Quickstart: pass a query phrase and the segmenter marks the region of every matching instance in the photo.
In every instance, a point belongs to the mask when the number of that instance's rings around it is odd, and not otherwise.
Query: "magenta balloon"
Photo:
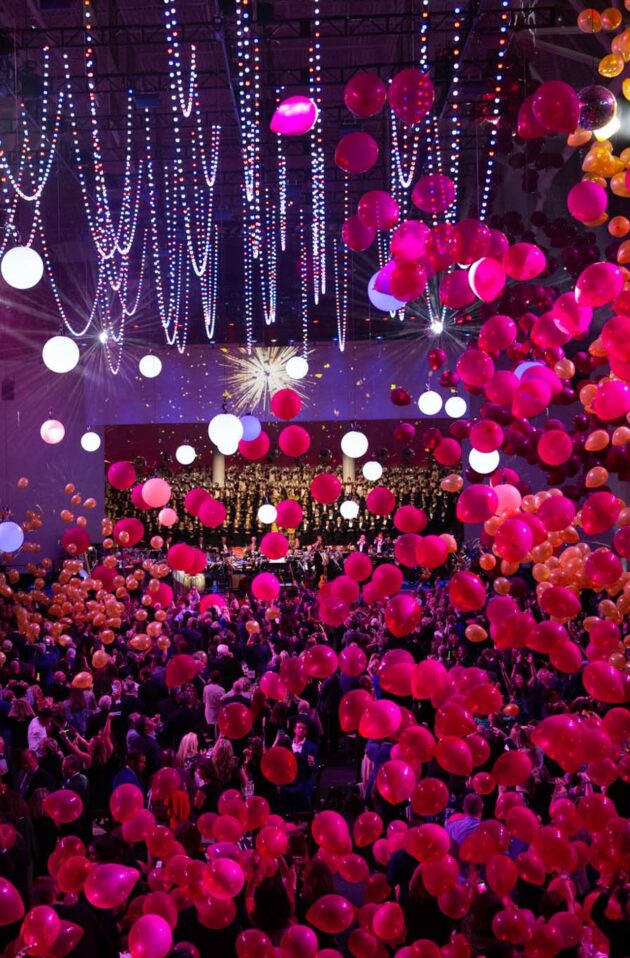
[[[470,747],[466,741],[455,736],[445,736],[437,742],[434,752],[434,756],[438,764],[445,770],[454,775],[470,776],[473,766],[473,759]]]
[[[390,563],[386,563],[377,567],[373,573],[372,582],[382,596],[387,596],[392,595],[401,589],[404,581],[402,573],[398,567]]]
[[[251,588],[255,597],[263,601],[270,602],[275,600],[279,596],[280,590],[280,582],[273,573],[263,572],[254,577]]]
[[[389,86],[388,97],[391,108],[399,119],[407,125],[412,126],[417,124],[425,117],[432,105],[435,97],[434,87],[428,75],[415,68],[408,68],[401,71],[394,76]]]
[[[543,523],[547,532],[555,532],[560,531],[568,527],[574,519],[576,510],[573,502],[564,496],[551,496],[542,503],[538,509],[537,516]]]
[[[0,927],[13,924],[19,921],[24,917],[25,911],[24,904],[21,895],[12,883],[4,877],[0,877]]]
[[[585,502],[581,511],[582,526],[587,535],[595,535],[609,530],[615,523],[621,511],[621,502],[612,493],[601,491],[590,495]]]
[[[399,564],[408,568],[415,568],[418,564],[416,558],[416,546],[421,537],[414,533],[404,533],[396,539],[394,550],[394,555],[396,560]]]
[[[270,409],[273,415],[283,420],[287,421],[296,417],[301,410],[302,402],[300,395],[294,389],[286,387],[276,391],[271,397],[270,404]]]
[[[547,614],[559,619],[571,619],[578,615],[581,609],[581,604],[579,599],[572,591],[567,588],[559,586],[551,586],[540,595],[538,604],[541,610]]]
[[[504,289],[506,280],[506,274],[500,262],[490,257],[485,257],[474,262],[469,270],[469,280],[470,286],[476,296],[484,302],[490,303],[497,299]]]
[[[619,360],[626,362],[630,361],[630,316],[621,315],[619,316],[614,316],[603,325],[601,333],[602,342],[609,355]]]
[[[607,304],[615,300],[623,288],[624,280],[624,271],[621,267],[609,262],[597,262],[586,267],[578,278],[575,289],[575,297],[578,304],[582,306],[599,307]]]
[[[418,261],[425,253],[427,240],[430,234],[430,229],[422,222],[418,220],[404,220],[393,232],[390,246],[391,254],[398,263]]]
[[[359,732],[362,737],[370,739],[382,739],[390,737],[396,732],[400,725],[402,717],[401,707],[387,698],[370,702],[364,709],[359,722]]]
[[[64,550],[69,551],[69,547],[73,547],[72,551],[76,554],[80,555],[86,552],[90,543],[89,536],[85,529],[77,526],[66,529],[61,536],[61,545]]]
[[[316,103],[308,97],[301,95],[287,97],[279,104],[274,113],[269,127],[273,132],[284,135],[295,136],[303,135],[311,130],[317,121],[318,111]]]
[[[131,491],[131,501],[135,508],[142,510],[147,510],[152,507],[143,499],[142,493],[143,485],[140,484],[133,487]]]
[[[335,164],[346,173],[357,174],[365,173],[373,167],[377,161],[379,153],[378,145],[374,138],[365,132],[357,131],[348,134],[341,139],[337,145],[335,152]]]
[[[324,934],[337,935],[347,930],[354,922],[354,909],[348,900],[340,895],[331,893],[319,897],[308,909],[306,917],[308,922]],[[321,951],[317,954],[321,956]]]
[[[512,245],[502,256],[502,265],[506,273],[510,278],[521,281],[529,281],[539,276],[545,271],[547,264],[545,255],[539,247],[533,244],[523,242]]]
[[[415,556],[417,565],[430,569],[434,569],[444,564],[447,560],[449,552],[446,542],[439,536],[430,535],[423,537],[419,537],[419,541],[417,542]]]
[[[270,439],[267,433],[261,430],[257,438],[249,441],[243,440],[239,440],[238,448],[241,455],[246,459],[250,461],[254,461],[259,460],[265,457],[269,451],[270,447]]]
[[[197,516],[202,503],[212,498],[210,493],[206,490],[202,488],[194,488],[189,490],[184,499],[184,507],[190,515]]]
[[[608,193],[600,184],[585,180],[574,185],[569,192],[567,198],[567,206],[571,215],[582,223],[587,224],[599,219],[606,211],[608,200]]]
[[[198,518],[203,525],[209,528],[216,528],[222,525],[226,518],[227,510],[224,504],[218,500],[212,498],[202,503],[199,509]]]
[[[613,666],[605,662],[593,662],[586,665],[582,677],[584,686],[589,695],[602,702],[613,704],[620,704],[626,702],[630,699],[630,686],[625,675]]]
[[[113,537],[117,542],[122,543],[121,535],[126,539],[125,545],[131,547],[137,544],[143,538],[145,530],[142,522],[134,517],[120,519],[115,523],[113,531]]]
[[[376,74],[362,72],[356,74],[347,82],[344,93],[344,102],[349,111],[355,115],[364,118],[376,115],[385,105],[387,98],[387,89],[384,82]]]
[[[341,482],[337,476],[332,473],[321,473],[312,480],[310,489],[312,497],[318,502],[325,504],[331,504],[335,502],[341,494],[342,488]]]
[[[118,461],[111,464],[107,473],[107,478],[110,485],[114,488],[120,491],[130,489],[135,483],[137,478],[136,471],[132,463],[125,461]]]
[[[402,302],[409,302],[418,298],[423,292],[426,286],[427,279],[425,269],[421,264],[406,262],[396,266],[391,275],[391,295]]]
[[[492,377],[495,370],[493,361],[483,350],[472,348],[468,348],[460,357],[457,363],[457,371],[466,387],[482,388]]]
[[[544,432],[540,438],[537,445],[537,453],[542,462],[551,466],[556,467],[568,462],[573,453],[573,442],[570,436],[564,431],[557,429],[551,429]]]
[[[494,353],[498,353],[512,345],[516,337],[517,331],[517,327],[512,317],[500,314],[491,317],[483,323],[479,333],[479,347],[486,352]]]
[[[486,600],[486,593],[484,584],[478,576],[468,571],[461,571],[455,573],[450,579],[448,588],[450,601],[457,610],[462,612],[473,611],[478,611],[484,607]]]
[[[278,444],[282,452],[286,455],[294,458],[304,455],[309,449],[311,442],[310,435],[304,427],[296,425],[291,425],[284,428],[280,433],[278,437]]]
[[[588,331],[593,315],[593,311],[591,307],[578,304],[573,290],[560,295],[554,302],[550,310],[554,317],[559,328],[568,333],[573,337],[577,337]],[[602,338],[604,338],[605,325],[602,331]],[[630,320],[628,324],[630,335]]]
[[[547,130],[536,118],[533,112],[533,96],[529,96],[522,102],[517,119],[517,130],[518,134],[521,138],[526,140],[540,138],[546,135]]]
[[[492,402],[502,405],[507,405],[511,404],[517,389],[520,381],[512,372],[505,370],[497,370],[483,387],[487,398]]]
[[[396,499],[392,492],[385,487],[374,487],[368,494],[366,500],[366,506],[368,510],[375,515],[382,516],[388,515],[394,510],[396,503]]]
[[[353,215],[344,222],[342,229],[342,238],[346,246],[355,251],[363,251],[369,248],[372,244],[376,235],[376,231],[372,228],[364,224],[357,215]]]
[[[121,864],[106,863],[95,865],[85,881],[84,894],[90,904],[97,908],[110,909],[116,908],[123,904],[130,895],[140,876],[140,872],[134,868],[130,868]]]
[[[585,558],[584,569],[587,578],[600,587],[607,587],[613,585],[621,576],[623,572],[623,566],[621,561],[617,555],[608,548],[604,547],[596,550]]]
[[[508,562],[513,563],[522,562],[533,546],[533,534],[528,524],[519,518],[513,517],[504,521],[497,531],[494,542],[494,548],[497,554]]]
[[[630,410],[630,384],[617,380],[611,380],[599,384],[592,404],[596,415],[604,421],[611,421],[625,417]]]
[[[428,520],[424,511],[414,506],[406,505],[398,508],[393,516],[394,525],[398,531],[411,533],[412,532],[420,533],[427,526]]]
[[[526,419],[532,418],[547,409],[551,400],[551,389],[545,381],[534,379],[520,382],[515,392],[512,403],[512,412],[515,417]]]
[[[292,499],[286,499],[276,505],[277,515],[276,522],[279,527],[287,529],[296,529],[301,523],[303,519],[303,511],[300,503]]]
[[[357,552],[350,555],[345,559],[344,566],[345,575],[357,582],[362,582],[367,580],[371,576],[373,569],[372,561],[366,554]]]
[[[456,440],[452,438],[446,437],[441,440],[439,444],[433,452],[435,459],[442,465],[448,467],[452,467],[461,460],[462,452],[460,443]]]
[[[469,282],[468,271],[462,270],[458,270],[446,275],[442,280],[439,290],[440,299],[443,304],[453,309],[463,309],[472,304],[475,299],[475,294],[472,290]]]
[[[272,560],[278,560],[285,557],[289,549],[289,544],[288,540],[283,534],[276,532],[269,532],[264,535],[260,544],[260,550],[265,557]]]
[[[355,643],[351,643],[342,650],[339,656],[339,663],[340,671],[344,674],[351,677],[357,677],[364,672],[367,664],[367,657],[364,651]]]
[[[414,186],[412,194],[412,201],[418,208],[425,212],[443,212],[451,206],[455,199],[455,185],[453,180],[443,174],[437,173],[422,177]],[[461,249],[461,238],[458,234],[458,242]]]
[[[156,914],[144,914],[134,922],[129,931],[128,946],[132,958],[164,958],[171,949],[173,940],[171,927],[164,918]]]
[[[456,513],[459,520],[465,523],[482,523],[491,518],[496,513],[499,501],[496,492],[491,486],[483,484],[473,484],[464,489],[461,493],[457,502]]]
[[[401,760],[391,760],[381,764],[376,777],[376,787],[378,791],[387,802],[394,805],[409,799],[414,789],[416,781],[416,776],[411,765]]]
[[[615,549],[622,557],[627,559],[630,558],[630,526],[624,526],[615,533],[613,544]]]
[[[579,118],[579,98],[573,87],[563,81],[557,80],[544,82],[533,95],[532,102],[532,113],[537,122],[548,131],[571,134],[577,129]]]
[[[509,241],[504,233],[496,229],[491,229],[490,232],[491,235],[490,242],[486,255],[501,260],[503,256],[509,247]]]
[[[556,347],[563,346],[572,339],[572,335],[566,330],[553,313],[550,311],[545,313],[536,319],[533,325],[530,333],[530,337],[533,342],[542,349],[550,349]]]
[[[471,429],[469,435],[469,439],[472,447],[477,450],[483,453],[489,453],[500,449],[504,439],[503,428],[492,420],[484,419],[474,424]]]
[[[491,232],[487,225],[478,219],[461,219],[455,227],[461,238],[462,250],[462,257],[459,262],[463,265],[469,265],[481,258],[489,255],[489,249],[491,241]]]
[[[391,230],[398,222],[400,213],[398,204],[390,193],[380,190],[373,190],[364,193],[359,202],[357,211],[360,220],[367,226],[377,230]]]

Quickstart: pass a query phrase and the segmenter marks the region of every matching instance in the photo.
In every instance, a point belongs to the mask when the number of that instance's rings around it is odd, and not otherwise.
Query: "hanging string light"
[[[487,216],[495,162],[496,158],[496,145],[499,129],[499,122],[500,106],[503,90],[505,63],[505,57],[507,50],[507,34],[509,23],[509,0],[501,0],[502,11],[501,16],[501,24],[499,30],[499,41],[497,57],[497,66],[494,89],[494,95],[492,103],[492,115],[490,119],[491,126],[487,151],[488,156],[479,212],[479,216],[482,220]]]
[[[323,138],[322,85],[321,62],[321,29],[319,0],[314,0],[313,9],[312,38],[308,50],[308,81],[309,95],[317,107],[317,119],[310,133],[312,218],[311,232],[313,268],[313,293],[315,304],[319,302],[320,295],[324,295],[326,291],[326,223],[325,200],[325,160]]]
[[[287,160],[283,145],[283,136],[277,133],[276,138],[276,149],[278,176],[278,224],[280,247],[283,252],[286,251],[287,231],[287,208],[288,186],[288,175]],[[276,88],[276,105],[280,104],[282,88]]]
[[[459,166],[460,162],[461,134],[461,124],[459,94],[461,59],[462,52],[461,43],[461,32],[462,26],[460,5],[456,5],[453,10],[453,54],[451,94],[452,98],[451,107],[451,122],[449,175],[455,185],[455,200],[445,215],[445,221],[452,222],[457,221]]]
[[[308,353],[308,324],[309,318],[308,311],[309,307],[308,270],[308,254],[303,212],[301,210],[300,215],[299,233],[300,251],[299,265],[300,269],[300,316],[302,347],[302,357],[306,360]]]

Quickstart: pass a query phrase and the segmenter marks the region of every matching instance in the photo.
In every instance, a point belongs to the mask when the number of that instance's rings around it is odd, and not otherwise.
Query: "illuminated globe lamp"
[[[290,358],[287,362],[285,368],[287,374],[291,379],[298,380],[303,379],[308,374],[309,366],[305,357],[297,355]]]
[[[175,457],[178,463],[182,465],[191,465],[194,461],[196,457],[196,451],[190,444],[185,443],[177,447],[175,454]]]
[[[60,443],[63,439],[65,435],[65,428],[61,422],[55,419],[50,418],[43,423],[40,429],[40,434],[43,441],[50,445],[55,445]]]
[[[276,521],[277,515],[277,510],[271,503],[264,503],[258,510],[257,516],[259,521],[263,524],[270,525]]]
[[[25,290],[33,288],[42,278],[44,266],[40,255],[31,246],[16,246],[6,252],[3,257],[0,266],[0,271],[5,282],[14,289]]]
[[[251,442],[255,440],[260,436],[262,429],[261,424],[257,417],[247,413],[244,417],[243,415],[240,420],[243,428],[243,433],[242,440],[246,442]]]
[[[455,419],[462,418],[467,413],[467,404],[465,398],[458,396],[453,396],[446,400],[444,408],[448,417]]]
[[[142,376],[149,379],[157,378],[162,370],[162,363],[158,356],[151,354],[147,354],[140,359],[139,364],[139,370]]]
[[[365,455],[368,449],[368,440],[365,434],[355,429],[353,429],[343,435],[341,442],[341,450],[348,458],[357,459]]]
[[[51,338],[46,342],[42,350],[42,358],[45,365],[50,371],[60,374],[64,374],[74,369],[79,361],[80,355],[79,349],[74,339],[63,335],[59,335]]]
[[[378,481],[381,477],[383,473],[383,468],[380,462],[372,460],[365,463],[362,468],[362,473],[365,479],[372,482]]]
[[[238,444],[243,437],[243,425],[240,419],[234,415],[226,412],[215,415],[211,421],[208,428],[208,434],[210,439],[223,455],[232,455],[238,450]]]
[[[88,429],[82,436],[80,442],[82,449],[87,452],[95,452],[101,447],[101,439],[98,433]]]
[[[340,513],[343,518],[347,520],[352,520],[356,519],[359,513],[359,507],[358,503],[351,499],[347,499],[340,505]]]
[[[475,449],[471,449],[468,458],[469,465],[474,471],[480,475],[488,475],[492,473],[498,468],[500,461],[500,455],[498,451],[494,451],[489,453],[483,453]]]
[[[0,553],[14,553],[20,549],[24,541],[24,533],[20,525],[12,521],[0,522]]]
[[[433,390],[428,389],[418,398],[418,405],[420,412],[427,416],[437,415],[442,408],[443,400],[439,393]]]

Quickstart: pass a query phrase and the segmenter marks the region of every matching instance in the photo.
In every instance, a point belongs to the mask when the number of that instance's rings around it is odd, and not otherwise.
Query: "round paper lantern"
[[[100,436],[95,431],[86,431],[82,436],[80,442],[84,451],[89,452],[95,452],[100,448],[101,442]]]
[[[82,527],[70,527],[64,531],[61,537],[61,545],[63,549],[74,554],[82,554],[86,552],[89,547],[89,537],[87,532]],[[3,550],[6,551],[13,551],[11,550]]]
[[[240,420],[236,416],[229,413],[220,413],[211,420],[208,427],[208,434],[211,441],[218,447],[228,447],[237,446],[243,436],[243,426]]]
[[[186,443],[178,446],[175,453],[175,457],[178,463],[182,465],[191,465],[196,458],[196,452],[193,446]]]
[[[118,461],[111,464],[107,473],[107,478],[110,485],[115,489],[121,491],[130,489],[135,483],[137,478],[136,471],[132,463],[125,461]]]
[[[162,363],[158,356],[151,354],[147,354],[140,359],[138,366],[140,372],[143,377],[150,379],[156,378],[162,372]]]
[[[240,420],[243,428],[242,442],[251,442],[255,440],[260,436],[262,427],[258,418],[250,414],[242,416]],[[291,375],[288,368],[291,361],[290,359],[286,367],[289,375]],[[302,378],[297,375],[292,378]],[[293,359],[300,359],[300,357],[293,357]]]
[[[21,526],[12,521],[0,522],[0,553],[14,553],[20,549],[24,541],[25,536]]]
[[[66,373],[74,369],[79,361],[80,355],[79,349],[74,339],[63,335],[58,335],[48,340],[45,344],[42,351],[42,358],[47,368],[55,373],[62,374]]]
[[[275,133],[291,136],[298,136],[309,132],[316,124],[319,112],[317,105],[311,98],[301,95],[287,97],[279,104],[274,113],[269,128]]]
[[[335,152],[335,164],[346,173],[357,174],[365,173],[373,167],[377,161],[379,152],[378,145],[372,136],[364,132],[357,131],[348,134],[341,139],[337,145]]]
[[[341,447],[343,454],[350,458],[355,459],[360,458],[366,454],[369,445],[367,437],[362,432],[355,430],[351,430],[345,433],[341,440]]]
[[[290,529],[295,529],[301,524],[303,517],[303,511],[298,501],[289,499],[278,503],[277,508],[277,523],[281,528]]]
[[[320,473],[311,481],[310,491],[313,498],[318,502],[325,504],[332,504],[341,496],[342,484],[339,478],[332,473]]]
[[[362,222],[356,214],[348,218],[344,223],[342,229],[342,237],[344,244],[354,251],[363,251],[369,248],[372,244],[376,235],[376,231]]]
[[[259,521],[263,524],[272,524],[276,521],[277,515],[277,509],[271,504],[265,502],[258,510],[257,516]]]
[[[238,450],[244,458],[250,461],[256,461],[262,459],[268,454],[270,447],[270,439],[267,433],[260,431],[259,435],[254,440],[248,440],[242,439],[238,445]]]
[[[418,398],[418,407],[423,414],[428,416],[435,415],[440,412],[443,402],[442,398],[439,393],[433,390],[427,390]]]
[[[362,468],[362,473],[365,479],[372,482],[377,481],[380,479],[383,473],[383,467],[378,461],[367,461]]]
[[[347,83],[344,92],[344,102],[348,110],[356,116],[364,118],[373,116],[380,112],[387,100],[387,89],[383,81],[376,74],[365,72],[356,73]]]
[[[374,190],[364,193],[359,202],[357,212],[360,220],[367,226],[377,230],[391,230],[399,221],[399,205],[390,193],[380,190]]]
[[[142,498],[149,507],[154,508],[160,508],[166,505],[171,497],[171,487],[164,479],[158,478],[153,478],[146,481],[142,487]]]
[[[43,262],[37,251],[28,246],[16,246],[5,253],[0,264],[0,271],[5,282],[14,289],[24,290],[32,288],[41,280],[44,268]]]
[[[65,428],[59,420],[49,419],[44,422],[40,428],[40,435],[44,442],[51,445],[59,444],[63,439],[65,435]]]
[[[254,596],[262,601],[270,602],[275,600],[279,596],[280,590],[280,583],[276,576],[271,573],[266,572],[256,575],[252,582],[252,592]]]
[[[425,212],[437,213],[446,211],[453,203],[455,199],[455,185],[452,179],[442,174],[430,174],[421,178],[414,187],[412,194],[413,203],[420,209]]]
[[[291,425],[284,428],[280,433],[278,437],[278,444],[281,451],[288,456],[294,458],[304,455],[310,447],[311,441],[310,435],[304,427],[296,425]]]
[[[467,409],[467,405],[466,400],[459,396],[452,396],[445,402],[444,409],[448,417],[456,419],[461,418],[466,415]]]
[[[308,362],[306,358],[302,356],[297,355],[290,358],[287,362],[285,368],[287,375],[291,378],[297,380],[301,380],[308,374],[309,368]],[[255,436],[250,437],[255,439]]]
[[[218,500],[211,498],[202,503],[198,512],[198,518],[203,525],[209,528],[217,528],[225,522],[227,510],[224,504]]]
[[[283,420],[290,420],[294,418],[299,414],[302,403],[299,394],[294,390],[290,388],[285,388],[276,392],[271,398],[270,406],[272,414]]]
[[[359,513],[359,505],[354,500],[348,499],[342,503],[339,510],[342,517],[347,520],[352,520],[356,519]]]
[[[391,81],[388,91],[388,97],[391,108],[399,119],[407,125],[412,126],[417,124],[426,116],[434,101],[435,93],[433,85],[429,77],[416,68],[408,68],[396,74]]]

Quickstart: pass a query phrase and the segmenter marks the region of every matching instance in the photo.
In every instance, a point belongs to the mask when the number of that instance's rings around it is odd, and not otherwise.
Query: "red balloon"
[[[454,775],[470,776],[473,766],[473,759],[470,747],[464,740],[454,736],[446,736],[437,742],[434,752],[435,759],[442,768]]]
[[[626,676],[613,666],[606,662],[591,662],[585,667],[582,677],[584,686],[589,695],[598,700],[606,703],[619,704],[630,701],[630,682]]]
[[[332,647],[320,644],[311,647],[304,652],[302,656],[305,668],[308,675],[319,680],[325,679],[334,674],[338,666],[338,659],[337,655]]]
[[[403,575],[399,568],[389,563],[384,563],[376,568],[372,578],[372,583],[380,596],[384,597],[392,595],[400,590],[403,584]]]
[[[320,931],[332,935],[340,934],[348,929],[354,923],[354,909],[347,899],[337,894],[328,894],[320,897],[315,902],[308,910],[306,917],[307,921]]]
[[[112,816],[115,821],[123,823],[135,817],[144,808],[144,796],[140,788],[132,784],[123,784],[115,788],[110,797],[109,806]]]
[[[494,353],[498,353],[512,345],[516,337],[517,331],[516,323],[508,316],[499,314],[491,317],[483,323],[479,335],[479,347],[486,352]]]
[[[276,507],[277,513],[276,524],[282,528],[289,529],[295,529],[301,524],[303,517],[303,513],[302,508],[296,500],[290,499],[279,502]]]
[[[510,278],[522,281],[529,281],[539,276],[546,268],[547,264],[545,254],[538,246],[528,243],[516,243],[508,248],[504,253],[501,260],[503,268]]]
[[[271,602],[278,598],[280,591],[280,583],[276,576],[271,573],[265,572],[257,574],[252,581],[252,592],[254,596],[262,601]]]
[[[381,941],[392,942],[398,939],[404,934],[405,928],[404,914],[400,905],[396,902],[387,902],[379,906],[373,915],[372,925],[373,931]]]
[[[332,473],[320,473],[311,481],[311,494],[315,500],[323,504],[331,504],[335,502],[341,494],[342,488],[341,482],[337,476]]]
[[[396,266],[391,273],[391,294],[396,299],[402,302],[409,302],[418,298],[423,292],[426,286],[427,278],[425,268],[420,263],[404,262]]]
[[[355,552],[349,555],[344,562],[344,573],[351,579],[356,582],[362,582],[368,580],[373,570],[373,565],[371,559],[364,553]]]
[[[61,537],[61,545],[64,550],[80,555],[86,552],[89,547],[89,536],[85,529],[81,527],[70,527],[64,531]]]
[[[388,629],[394,636],[399,637],[407,635],[415,630],[420,622],[422,612],[419,601],[409,593],[401,593],[390,599],[385,609],[385,623]]]
[[[87,878],[84,889],[85,896],[90,904],[97,908],[112,909],[116,908],[123,904],[130,895],[140,876],[140,872],[136,869],[119,864],[107,864],[95,865]]]
[[[373,167],[378,159],[379,152],[378,145],[374,138],[365,132],[357,131],[345,135],[338,143],[335,152],[335,164],[346,173],[357,174],[365,173]]]
[[[281,958],[315,958],[318,950],[318,941],[315,932],[311,929],[304,925],[296,924],[288,928],[281,938],[280,945],[280,954]]]
[[[418,208],[425,212],[437,213],[443,212],[451,206],[455,199],[455,186],[453,180],[443,174],[438,173],[424,176],[415,184],[412,194],[412,201]],[[461,238],[458,233],[457,242],[461,247]]]
[[[445,541],[441,537],[430,535],[423,537],[419,537],[419,541],[417,542],[415,558],[418,565],[428,569],[434,569],[444,564],[448,557],[448,547]]]
[[[311,442],[310,435],[304,427],[296,425],[291,425],[284,428],[280,433],[278,437],[278,444],[282,452],[286,455],[293,458],[304,455],[309,449]]]
[[[251,710],[241,703],[230,703],[220,708],[217,718],[217,723],[221,734],[227,738],[232,739],[240,739],[248,735],[251,730],[253,723],[253,716]]]
[[[190,655],[186,654],[176,654],[168,661],[166,669],[166,684],[168,688],[176,688],[189,682],[198,674],[197,664],[196,660]]]
[[[373,698],[367,690],[363,689],[355,689],[345,694],[342,698],[339,704],[339,719],[341,730],[346,733],[355,731],[359,728],[359,724],[366,709],[373,702]]]
[[[400,706],[388,699],[382,699],[376,701],[372,700],[365,706],[359,721],[359,734],[366,739],[381,739],[388,738],[394,734],[401,724],[402,716]]]
[[[108,469],[107,476],[108,482],[113,488],[121,491],[129,489],[133,486],[137,479],[136,471],[132,463],[125,461],[118,461],[111,464]]]
[[[344,222],[342,229],[342,237],[344,244],[354,251],[363,251],[369,248],[372,244],[376,235],[376,231],[362,222],[357,215],[353,215]]]
[[[466,387],[480,388],[487,384],[493,376],[495,370],[493,361],[488,354],[479,349],[468,348],[460,357],[457,363],[457,371]]]
[[[451,855],[446,855],[439,859],[427,861],[423,864],[422,873],[423,882],[428,892],[435,897],[442,895],[454,887],[459,878],[459,864]]]
[[[416,776],[411,766],[406,762],[398,760],[390,760],[381,765],[378,771],[376,779],[376,788],[385,800],[391,804],[398,804],[410,798],[415,787]]]
[[[425,512],[421,509],[410,505],[406,505],[398,508],[394,514],[393,520],[395,526],[400,532],[407,533],[421,533],[426,526],[428,521]]]
[[[224,504],[218,500],[211,498],[202,503],[198,512],[198,518],[203,525],[210,528],[216,528],[224,524],[227,514],[227,510]]]
[[[499,503],[496,491],[490,486],[482,484],[473,484],[464,489],[458,498],[456,510],[458,519],[465,523],[481,523],[492,517],[497,511]]]
[[[238,446],[239,451],[244,458],[250,461],[256,461],[262,459],[268,454],[270,447],[270,439],[267,433],[262,430],[256,439],[248,441],[240,440]]]
[[[356,74],[347,82],[344,93],[344,102],[348,110],[356,116],[364,118],[376,115],[385,105],[387,98],[387,89],[383,81],[375,74],[367,72],[361,72]]]
[[[394,510],[396,503],[396,498],[386,487],[374,487],[368,494],[366,500],[367,509],[374,514],[380,516],[388,515]]]
[[[274,393],[271,399],[270,404],[271,412],[277,417],[284,420],[290,420],[294,418],[299,414],[302,403],[301,398],[295,390],[290,388],[283,388]]]
[[[516,751],[503,752],[504,753],[498,757],[492,769],[492,774],[497,783],[502,786],[509,787],[515,787],[523,785],[532,773],[532,762],[526,752]]]
[[[200,506],[211,497],[210,493],[201,488],[192,488],[186,495],[184,501],[184,507],[192,516],[198,516]]]
[[[134,922],[129,931],[128,946],[132,958],[165,958],[172,946],[172,931],[167,921],[158,914],[144,914]]]
[[[417,124],[425,117],[432,105],[435,97],[434,87],[429,77],[416,68],[408,68],[395,74],[388,89],[388,97],[391,108],[399,119],[407,125],[412,126]]]
[[[29,954],[37,956],[42,956],[47,954],[57,938],[61,928],[60,918],[52,907],[41,905],[31,909],[25,916],[21,931],[21,936]]]
[[[260,549],[263,555],[272,560],[277,560],[285,557],[289,549],[289,543],[287,539],[283,534],[275,532],[265,533],[260,544]]]
[[[396,229],[392,235],[390,247],[392,255],[398,264],[402,263],[417,262],[424,256],[426,248],[426,242],[430,232],[429,228],[419,220],[404,220]]]
[[[114,524],[113,537],[117,543],[132,547],[138,543],[143,538],[145,531],[143,523],[137,519],[132,517],[119,520]]]
[[[237,958],[274,958],[275,954],[275,950],[269,937],[262,932],[256,929],[247,929],[240,933],[235,943]]]
[[[58,825],[71,823],[77,820],[83,812],[83,804],[79,795],[72,791],[67,789],[59,789],[47,795],[43,801],[43,806],[44,810],[53,820]]]
[[[446,274],[441,281],[439,292],[441,302],[445,305],[453,309],[464,309],[475,301],[475,295],[470,286],[468,272],[464,270],[457,270],[453,272]]]
[[[621,503],[612,493],[601,491],[589,496],[582,507],[581,514],[583,529],[589,535],[595,535],[609,530],[615,523],[621,510]]]
[[[373,190],[364,193],[359,202],[357,211],[360,220],[367,226],[377,230],[391,230],[399,221],[399,205],[390,193],[380,190]]]
[[[573,133],[578,126],[580,105],[577,93],[568,83],[558,80],[544,82],[532,96],[532,111],[536,120],[545,130],[560,133]]]
[[[278,746],[272,746],[263,755],[261,762],[261,770],[264,777],[273,784],[278,785],[289,785],[294,781],[297,775],[297,762],[292,751],[286,748]]]
[[[468,571],[461,571],[455,573],[450,579],[448,587],[449,597],[452,604],[457,610],[462,612],[477,611],[484,607],[486,600],[486,593],[484,584],[478,576]]]

